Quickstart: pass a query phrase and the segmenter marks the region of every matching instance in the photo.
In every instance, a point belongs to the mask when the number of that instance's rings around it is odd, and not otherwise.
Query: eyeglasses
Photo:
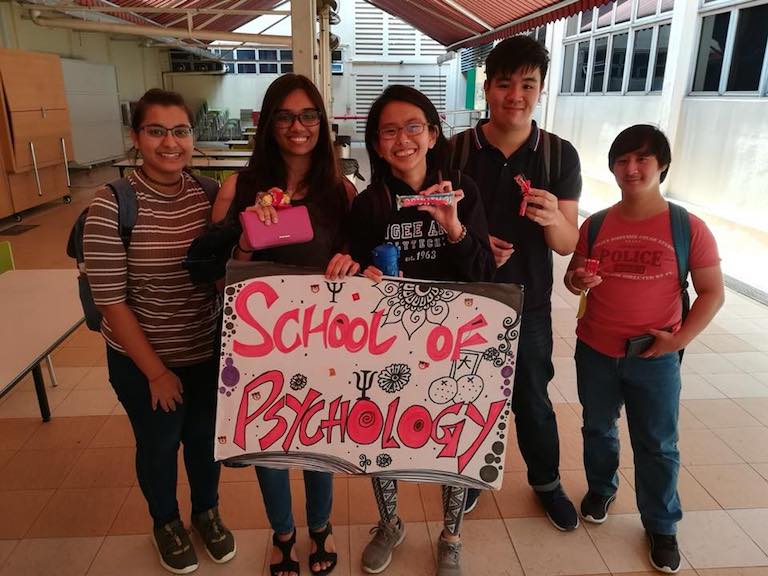
[[[378,130],[378,134],[381,139],[387,140],[391,140],[396,138],[401,129],[404,131],[406,135],[413,136],[421,134],[429,124],[413,122],[401,127],[395,126],[388,126]]]
[[[280,110],[275,113],[274,118],[274,125],[281,128],[291,127],[297,118],[303,127],[310,127],[318,125],[321,120],[321,114],[319,110],[315,109],[305,109],[298,113],[293,113],[286,110]]]
[[[180,125],[169,128],[159,125],[152,124],[150,125],[141,126],[140,130],[144,131],[149,137],[159,139],[165,138],[169,132],[177,139],[185,139],[191,137],[193,133],[193,127],[186,125]]]

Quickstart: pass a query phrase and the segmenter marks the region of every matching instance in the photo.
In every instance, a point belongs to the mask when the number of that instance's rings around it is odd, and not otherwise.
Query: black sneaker
[[[175,574],[188,574],[198,569],[198,560],[188,534],[180,520],[177,519],[162,526],[153,528],[154,539],[160,558],[161,565],[167,570]]]
[[[582,500],[580,507],[581,515],[586,521],[598,524],[603,523],[607,518],[607,514],[609,506],[615,499],[615,494],[608,496],[600,495],[589,490]]]
[[[205,545],[206,550],[210,558],[216,563],[224,563],[232,559],[236,553],[236,546],[233,534],[222,522],[218,511],[218,507],[214,507],[197,515],[192,515],[192,524],[201,537]]]
[[[679,572],[681,560],[676,537],[675,535],[668,535],[652,533],[648,533],[650,544],[650,550],[649,555],[651,563],[655,569],[661,572],[673,574]]]
[[[548,517],[555,527],[562,531],[568,531],[575,530],[579,524],[578,515],[573,505],[563,490],[560,484],[555,489],[545,492],[535,491],[538,497],[547,514]]]
[[[467,490],[467,496],[465,504],[464,515],[469,514],[477,505],[479,498],[480,490],[472,488]]]

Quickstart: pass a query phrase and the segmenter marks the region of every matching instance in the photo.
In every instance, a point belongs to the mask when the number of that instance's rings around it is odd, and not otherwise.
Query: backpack
[[[688,291],[689,258],[690,254],[690,220],[688,210],[677,204],[668,201],[669,209],[671,230],[678,268],[678,278],[680,286],[682,305],[682,322],[686,318],[690,308],[690,297]],[[594,243],[609,209],[607,208],[590,215],[587,239],[588,240],[587,253],[590,258]],[[681,362],[685,351],[681,349],[679,353]]]
[[[551,183],[560,179],[561,171],[562,142],[561,138],[554,134],[539,128],[541,139],[541,158],[545,180],[540,186],[545,189],[549,189]],[[455,169],[464,170],[469,158],[472,142],[472,129],[468,129],[452,137],[451,141],[450,166]]]
[[[83,243],[85,224],[89,208],[85,208],[81,213],[71,228],[66,249],[67,255],[76,260],[79,273],[78,277],[79,295],[87,327],[94,331],[100,331],[102,315],[94,302],[86,270]],[[113,193],[118,209],[118,227],[121,240],[126,251],[129,247],[133,228],[138,214],[138,205],[135,190],[129,181],[125,178],[121,178],[105,185]],[[193,176],[194,180],[201,186],[212,206],[219,188],[219,183],[214,179],[202,176]]]

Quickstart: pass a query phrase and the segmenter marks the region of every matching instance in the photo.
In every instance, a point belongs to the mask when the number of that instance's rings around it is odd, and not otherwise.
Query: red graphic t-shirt
[[[627,339],[648,333],[649,328],[678,330],[682,313],[677,264],[668,210],[645,220],[628,220],[621,217],[616,204],[608,212],[593,245],[591,257],[600,260],[598,274],[603,280],[601,284],[589,291],[585,315],[578,322],[576,333],[583,342],[603,354],[613,357],[624,357]],[[714,238],[704,222],[690,214],[691,239],[689,270],[718,265],[720,259]],[[587,257],[589,218],[581,226],[576,253]]]

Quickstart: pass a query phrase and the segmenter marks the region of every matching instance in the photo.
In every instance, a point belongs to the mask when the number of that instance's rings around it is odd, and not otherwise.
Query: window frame
[[[701,34],[705,18],[725,13],[730,14],[725,45],[723,51],[723,63],[721,68],[717,91],[694,90],[696,67],[695,59],[690,68],[688,87],[688,95],[694,97],[708,98],[725,97],[768,97],[768,37],[764,49],[762,66],[756,90],[744,91],[727,90],[733,58],[733,51],[742,10],[745,10],[768,4],[763,0],[743,1],[745,0],[713,0],[709,2],[699,0],[699,10],[697,16],[696,36],[697,40],[695,53],[698,55],[701,44]]]

